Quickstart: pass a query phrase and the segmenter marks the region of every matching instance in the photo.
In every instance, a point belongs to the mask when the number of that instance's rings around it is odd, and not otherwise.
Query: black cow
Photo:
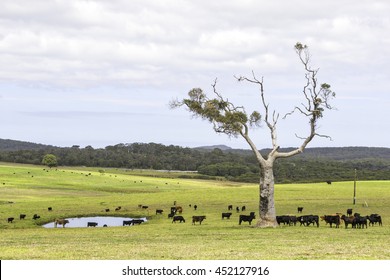
[[[132,225],[138,224],[139,225],[145,221],[141,219],[134,219],[131,221]]]
[[[335,224],[336,228],[339,228],[340,222],[340,216],[338,215],[323,215],[325,216],[321,216],[321,220],[323,220],[327,223],[325,224],[330,224],[330,227],[332,227],[332,224]]]
[[[359,215],[357,215],[356,217],[355,215],[352,226],[355,228],[362,228],[366,227],[367,229],[367,218]]]
[[[279,226],[281,223],[286,224],[286,223],[289,224],[290,220],[289,216],[284,216],[285,215],[281,216],[276,216],[276,220]]]
[[[243,221],[245,222],[249,222],[249,225],[251,225],[252,220],[256,218],[255,217],[253,214],[252,216],[253,211],[251,214],[251,215],[240,215],[239,218],[239,224],[240,226]]]
[[[332,181],[329,180],[325,182],[330,185],[331,183],[332,185]]]
[[[184,220],[183,216],[174,216],[172,222],[172,223],[176,223],[176,221],[179,221],[180,223],[184,222],[185,224],[185,218]]]
[[[309,226],[311,224],[316,224],[318,228],[319,226],[319,216],[317,215],[306,215],[298,217],[297,218],[297,219],[300,223],[300,225]]]
[[[381,227],[382,225],[382,220],[380,215],[376,214],[371,214],[370,216],[366,216],[366,217],[369,221],[369,225],[372,226],[370,225],[374,226],[374,224],[378,223]]]
[[[298,220],[296,216],[290,216],[290,224],[291,226],[293,224],[295,227]]]
[[[347,209],[347,216],[352,216],[353,210],[354,209]]]
[[[36,214],[35,214],[34,213],[33,218],[35,220],[40,218],[40,216]]]
[[[226,212],[228,213],[222,213],[222,218],[223,220],[226,216],[227,219],[230,219],[230,216],[233,214],[230,212]]]
[[[143,204],[142,209],[148,209],[148,206],[144,205]]]
[[[237,205],[236,209],[237,213],[240,212],[240,209]]]
[[[297,209],[298,213],[302,213],[303,209],[303,207],[297,207]]]
[[[194,206],[194,210],[197,210],[197,207],[199,206],[195,205]]]
[[[170,212],[174,214],[175,214],[177,210],[176,211],[176,206],[173,207],[172,206]]]
[[[109,212],[111,210],[107,208],[106,210],[105,208],[105,212]]]
[[[127,226],[126,225],[130,226],[132,223],[132,221],[130,220],[124,220],[123,222],[123,226]]]
[[[48,207],[48,211],[52,211],[52,207]]]
[[[242,206],[241,211],[246,211],[246,206]]]
[[[296,216],[283,215],[281,216],[276,216],[276,220],[278,224],[279,225],[283,223],[284,225],[287,224],[290,226],[293,224],[296,225],[297,220]]]
[[[169,215],[168,213],[168,218],[173,218],[175,214],[176,213],[170,213]]]
[[[12,223],[14,219],[13,217],[10,217],[7,219],[8,223]]]
[[[20,220],[25,219],[26,215],[27,214],[20,214]]]
[[[232,210],[233,209],[233,205],[228,205],[228,210]]]
[[[163,212],[163,210],[161,209],[156,209],[156,216],[158,214],[162,214]]]
[[[194,226],[196,222],[199,222],[200,226],[202,222],[202,221],[207,218],[205,217],[207,216],[193,216],[192,219],[192,223]]]
[[[87,227],[95,227],[99,224],[97,222],[87,222]]]
[[[121,206],[117,206],[119,207],[115,208],[115,211],[117,211],[121,210]]]

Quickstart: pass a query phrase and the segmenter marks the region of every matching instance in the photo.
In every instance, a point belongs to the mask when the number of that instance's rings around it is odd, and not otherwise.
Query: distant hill
[[[54,148],[54,146],[41,144],[34,143],[30,142],[14,140],[6,139],[0,139],[0,151],[11,151],[30,150],[39,150],[43,149]]]
[[[375,160],[381,159],[390,160],[390,148],[374,147],[321,147],[319,148],[306,148],[303,153],[294,157],[298,159],[324,159],[341,161],[348,160],[376,159]],[[252,150],[238,149],[232,149],[228,152],[239,153],[237,154],[248,155],[252,154]],[[270,152],[269,148],[260,151],[264,156]],[[279,151],[286,152],[292,150],[296,148],[283,148]]]
[[[209,150],[219,149],[223,151],[232,150],[232,148],[228,146],[224,145],[213,145],[209,146],[202,146],[193,148],[193,149],[198,150],[204,150],[211,151]]]
[[[306,159],[325,159],[341,161],[346,160],[381,159],[390,160],[390,148],[376,147],[323,147],[319,148],[306,148],[304,152],[293,158]],[[9,151],[32,150],[44,150],[56,148],[60,148],[55,146],[16,140],[4,139],[0,139],[0,151]],[[212,145],[208,146],[203,146],[192,148],[194,150],[209,152],[218,149],[228,153],[235,153],[248,156],[252,155],[252,151],[248,149],[234,149],[225,145]],[[260,152],[265,155],[269,152],[269,149],[264,149]],[[279,151],[289,151],[295,148],[284,148]],[[130,143],[125,145],[131,145]]]

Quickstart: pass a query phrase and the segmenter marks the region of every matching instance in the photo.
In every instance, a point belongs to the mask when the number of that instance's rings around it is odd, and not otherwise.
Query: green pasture
[[[286,226],[265,229],[255,228],[246,223],[238,225],[238,214],[234,211],[230,220],[221,220],[221,213],[226,212],[229,204],[240,207],[245,205],[247,214],[252,211],[258,212],[258,185],[253,184],[187,179],[179,179],[181,173],[162,173],[151,171],[134,171],[115,169],[100,170],[96,168],[47,168],[40,166],[4,164],[0,165],[0,259],[30,260],[34,259],[85,260],[96,259],[113,260],[130,259],[179,260],[200,259],[236,259],[307,260],[328,259],[336,260],[347,259],[390,259],[390,248],[388,244],[390,233],[390,181],[357,181],[357,204],[353,205],[353,182],[343,182],[308,184],[288,184],[275,186],[276,214],[296,214],[298,205],[304,207],[303,214],[318,214],[345,213],[347,208],[352,208],[363,215],[377,213],[382,216],[383,226],[376,226],[365,229],[345,229],[343,223],[339,229],[327,227],[322,221],[320,227]],[[149,221],[138,226],[95,228],[43,228],[42,224],[51,222],[56,218],[65,218],[101,215],[131,217],[147,217]],[[175,200],[184,209],[182,213],[187,222],[174,224],[166,216]],[[200,225],[191,225],[191,215],[207,215],[206,220]],[[155,209],[164,209],[164,215],[155,215]],[[18,220],[21,213],[28,215],[25,220]],[[32,219],[33,213],[41,216],[37,221]],[[7,217],[15,217],[13,223],[7,223]],[[147,210],[139,208],[140,204],[150,206]],[[198,206],[196,212],[189,204]],[[122,210],[113,211],[120,205]]]

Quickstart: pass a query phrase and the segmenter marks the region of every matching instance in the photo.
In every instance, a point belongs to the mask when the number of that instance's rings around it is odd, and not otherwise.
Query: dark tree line
[[[186,148],[172,145],[168,146],[154,143],[142,143],[120,144],[98,149],[88,146],[84,148],[77,146],[65,148],[50,146],[35,146],[31,145],[26,149],[26,145],[22,145],[22,149],[17,148],[17,144],[13,147],[7,142],[7,149],[2,149],[0,140],[0,161],[4,162],[23,163],[41,165],[45,155],[50,154],[56,155],[58,166],[80,166],[110,168],[144,169],[165,170],[198,171],[198,173],[209,177],[225,178],[232,181],[253,182],[258,182],[259,168],[255,158],[249,150],[223,150],[216,148],[211,150]],[[300,156],[282,161],[276,161],[274,171],[278,183],[315,182],[353,180],[354,176],[354,169],[358,170],[359,180],[390,180],[390,149],[370,148],[356,148],[317,148],[309,149]],[[376,156],[381,153],[382,157]]]

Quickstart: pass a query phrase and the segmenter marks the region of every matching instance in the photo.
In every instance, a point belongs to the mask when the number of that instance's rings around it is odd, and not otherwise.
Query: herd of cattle
[[[7,220],[8,223],[12,223],[15,219],[14,217],[8,217]],[[24,220],[25,219],[27,215],[25,214],[20,214],[19,217],[20,220]],[[36,214],[34,214],[32,218],[34,220],[40,219],[40,215]],[[51,211],[52,211],[52,207],[49,207],[48,210]]]
[[[353,213],[353,209],[347,209],[346,214],[339,213],[328,215],[319,216],[317,215],[302,215],[298,216],[294,215],[286,215],[276,216],[277,225],[284,225],[295,226],[299,223],[302,226],[308,226],[313,225],[319,227],[320,221],[323,221],[331,227],[336,226],[334,227],[339,228],[340,224],[344,223],[346,229],[350,224],[352,228],[367,228],[368,225],[373,226],[377,224],[382,226],[382,219],[379,214],[361,215],[358,213]],[[183,210],[183,206],[176,206],[176,200],[170,210],[167,218],[172,219],[172,223],[185,223],[186,219],[182,216]],[[250,212],[249,215],[240,214],[238,220],[239,226],[244,222],[248,222],[250,226],[252,222],[256,217],[254,212]],[[130,226],[139,225],[146,221],[142,219],[123,220],[123,226]],[[194,215],[192,218],[192,226],[199,222],[199,226],[206,219],[206,215]],[[233,205],[228,205],[228,212],[222,212],[221,217],[223,219],[230,219],[233,213]],[[61,224],[64,228],[70,221],[66,219],[54,219],[54,228]],[[237,213],[246,211],[246,206],[236,207],[235,209]],[[86,227],[95,227],[99,224],[95,222],[88,222]],[[165,211],[162,209],[156,209],[156,215],[161,215]],[[10,223],[14,222],[14,217],[10,217],[6,220]],[[147,209],[150,207],[143,205],[138,205],[138,208]],[[20,214],[19,218],[22,220],[26,218],[26,214]],[[297,212],[301,214],[303,211],[303,207],[298,207]],[[40,216],[34,213],[33,218],[35,220],[40,218]],[[189,207],[193,207],[194,210],[197,210],[198,206],[189,204]],[[122,208],[119,206],[114,210],[118,211]],[[52,211],[52,207],[48,207],[48,211]],[[104,209],[107,213],[110,210]]]
[[[176,202],[174,202],[175,207],[174,205],[170,209],[170,213],[168,214],[168,218],[172,219],[172,223],[176,223],[177,222],[181,223],[185,223],[185,218],[181,215],[183,211],[183,207],[181,206],[176,206]],[[241,225],[242,222],[249,222],[250,225],[253,219],[255,219],[255,212],[250,212],[250,214],[248,215],[239,215],[239,224]],[[206,219],[206,215],[196,215],[192,216],[192,225],[199,223],[200,226],[204,219]],[[232,212],[223,212],[222,215],[222,219],[226,218],[230,219]],[[240,207],[236,207],[237,212],[246,210],[245,206]],[[156,209],[156,215],[158,214],[162,214],[164,210],[160,209]],[[228,210],[232,210],[234,206],[230,205],[229,204],[228,209]],[[198,207],[199,206],[195,205],[193,207],[196,211]],[[191,203],[188,207],[192,207]]]
[[[368,225],[373,226],[377,224],[382,226],[382,217],[378,214],[372,214],[363,216],[358,213],[353,214],[353,209],[347,209],[347,215],[340,213],[320,216],[316,215],[300,215],[302,216],[288,215],[276,216],[276,220],[279,225],[283,224],[284,225],[294,226],[298,223],[302,226],[309,226],[312,224],[319,227],[321,220],[332,227],[334,224],[337,229],[343,221],[346,229],[350,224],[352,228],[367,228]],[[172,219],[172,223],[181,222],[179,223],[185,222],[185,218],[181,215],[177,215],[177,213],[182,214],[183,208],[180,206],[173,206],[167,217]],[[239,226],[243,222],[248,222],[250,226],[255,217],[255,212],[249,212],[251,213],[248,215],[239,214]],[[206,216],[192,216],[192,223],[194,226],[196,222],[202,223]],[[231,212],[222,212],[221,216],[223,220],[224,218],[230,219],[233,213]],[[241,211],[245,211],[247,207],[244,206],[236,208],[237,213]],[[298,213],[303,213],[303,207],[298,207],[297,209]],[[156,210],[156,214],[162,214],[163,210],[160,209]],[[228,211],[233,210],[233,206],[229,204]],[[194,207],[195,211],[196,207]]]
[[[278,225],[282,224],[285,225],[294,226],[298,223],[305,226],[315,225],[319,228],[319,220],[323,221],[331,227],[334,225],[337,229],[343,221],[346,229],[350,224],[352,228],[367,228],[368,225],[373,226],[378,223],[378,225],[382,226],[382,217],[378,214],[372,214],[364,216],[357,213],[352,214],[354,209],[347,209],[347,215],[340,213],[333,214],[320,216],[316,215],[301,215],[303,216],[288,215],[276,216],[276,218]],[[302,213],[303,207],[298,207],[298,213]]]

